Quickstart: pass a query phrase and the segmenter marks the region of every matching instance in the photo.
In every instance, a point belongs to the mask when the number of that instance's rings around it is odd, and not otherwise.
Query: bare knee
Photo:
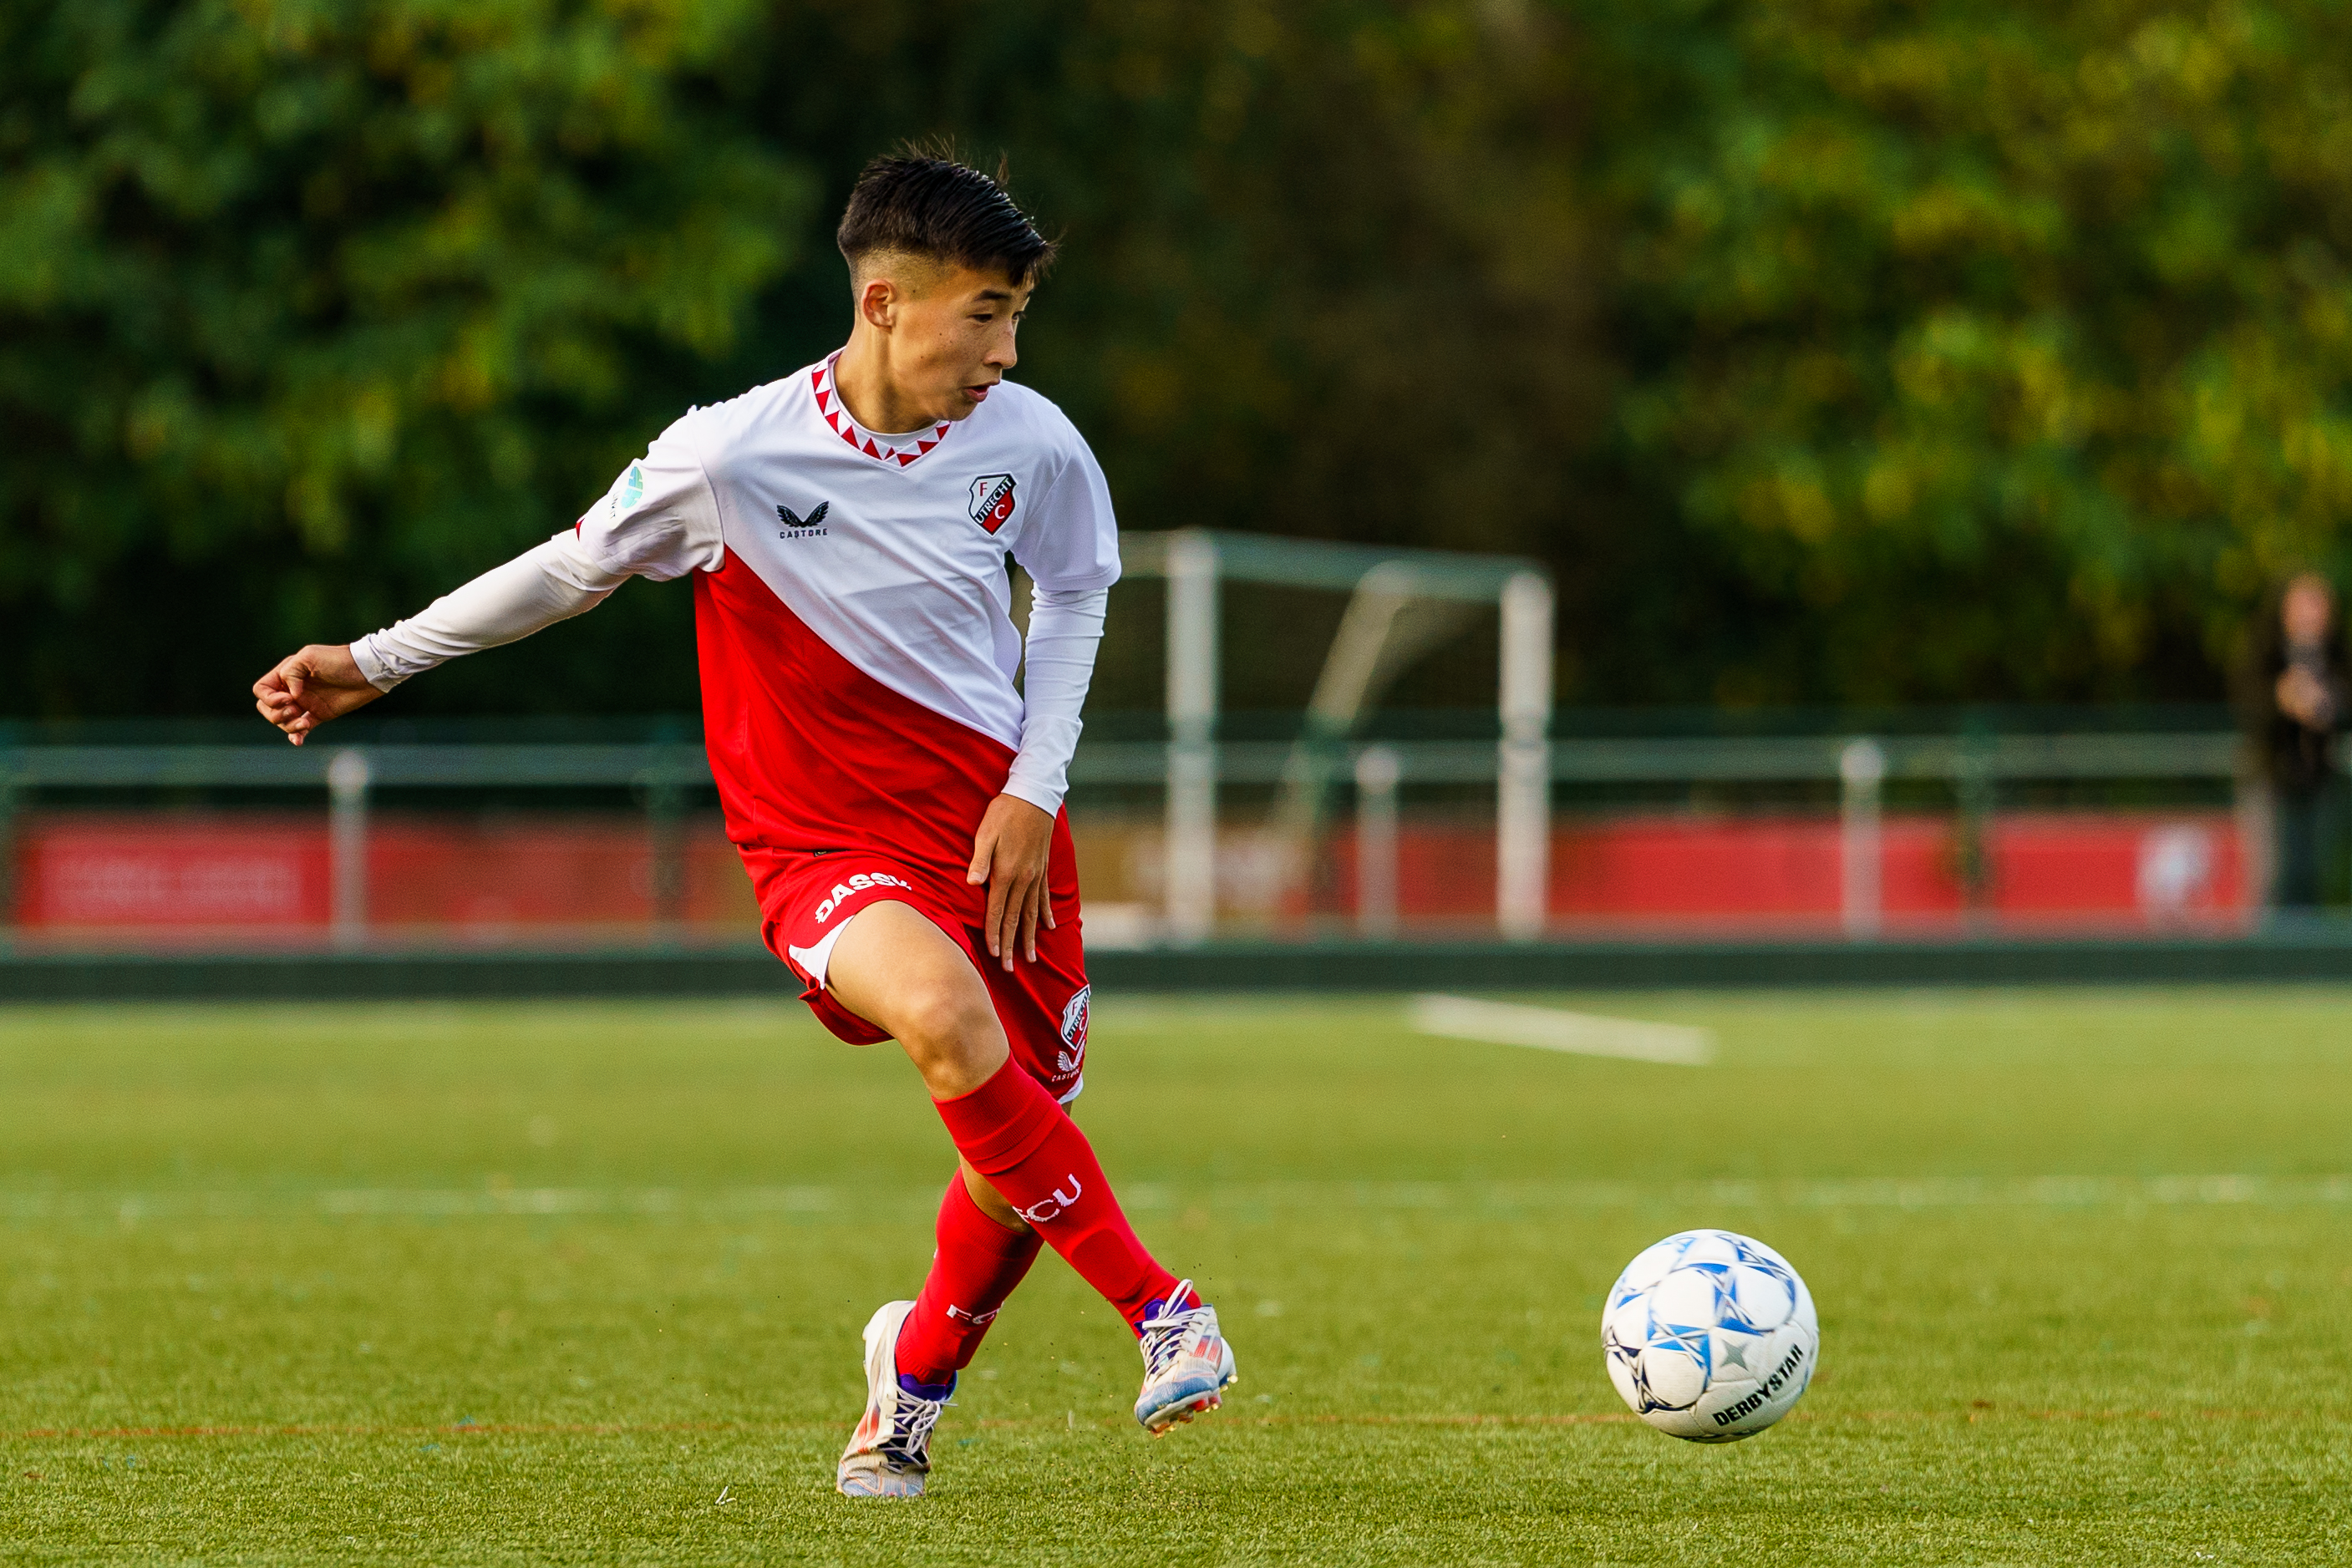
[[[891,1010],[899,1043],[919,1066],[928,1061],[950,1061],[969,1055],[992,1034],[1002,1034],[1002,1026],[978,976],[924,976],[902,981]]]
[[[978,1088],[1007,1058],[1003,1031],[986,991],[975,976],[919,977],[904,983],[893,1011],[896,1035],[936,1096],[950,1097]]]
[[[1009,1046],[983,980],[966,952],[923,915],[906,904],[885,900],[861,911],[841,933],[833,952],[826,986],[844,1007],[899,1041],[935,1099],[951,1099],[981,1087],[1009,1058]]]

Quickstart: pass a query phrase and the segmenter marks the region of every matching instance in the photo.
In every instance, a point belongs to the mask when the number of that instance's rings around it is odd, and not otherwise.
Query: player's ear
[[[860,315],[866,324],[878,329],[888,330],[895,325],[900,297],[897,287],[888,277],[873,277],[865,281],[859,287],[857,303]]]

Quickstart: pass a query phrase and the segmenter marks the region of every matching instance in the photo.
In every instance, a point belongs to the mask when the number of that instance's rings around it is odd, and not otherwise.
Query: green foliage
[[[568,519],[669,418],[808,361],[840,340],[844,301],[829,227],[863,160],[904,137],[950,133],[980,158],[1009,153],[1018,192],[1070,247],[1028,327],[1022,376],[1066,405],[1101,453],[1129,527],[1211,526],[1542,555],[1561,580],[1563,695],[1576,701],[2209,697],[2263,589],[2299,563],[2352,571],[2341,525],[2352,503],[2352,13],[2322,0],[2182,6],[2131,0],[2023,8],[1958,0],[1611,4],[1014,0],[984,7],[814,0],[0,0],[11,74],[0,121],[0,664],[16,712],[226,711],[276,652],[375,626]],[[408,709],[681,708],[693,700],[683,593],[636,589],[560,636],[445,672],[403,695]],[[1297,702],[1328,623],[1282,607],[1236,626],[1235,700]],[[1469,637],[1407,686],[1412,699],[1459,703],[1491,679],[1488,650]],[[1142,634],[1107,658],[1103,706],[1151,703],[1157,666]]]
[[[615,461],[613,429],[666,418],[665,359],[724,351],[752,294],[783,269],[811,198],[808,181],[726,110],[751,5],[558,5],[525,0],[383,0],[366,5],[79,0],[1,11],[13,81],[0,129],[0,418],[10,433],[0,472],[0,596],[15,626],[12,706],[150,707],[191,643],[231,643],[257,674],[257,653],[412,609],[418,596],[566,521],[585,473]],[[217,709],[227,692],[172,691],[163,701]]]
[[[1777,638],[1725,685],[1748,695],[1875,697],[2132,693],[2168,637],[2225,660],[2263,587],[2304,563],[2349,567],[2342,527],[2352,507],[2352,15],[2333,3],[2227,4],[2192,8],[2145,0],[2043,6],[1813,0],[1772,7],[1708,7],[1715,47],[1653,37],[1638,81],[1681,102],[1680,130],[1616,148],[1610,162],[1626,212],[1622,308],[1645,333],[1646,372],[1623,408],[1638,458],[1736,558],[1747,580],[1787,606]]]

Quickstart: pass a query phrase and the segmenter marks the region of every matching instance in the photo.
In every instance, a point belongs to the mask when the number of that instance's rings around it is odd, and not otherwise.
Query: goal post
[[[1547,569],[1528,558],[1383,548],[1202,529],[1121,535],[1126,574],[1168,581],[1165,926],[1172,943],[1195,946],[1213,936],[1216,896],[1216,728],[1220,669],[1220,584],[1229,580],[1324,590],[1349,594],[1349,607],[1322,670],[1278,810],[1311,825],[1347,737],[1396,675],[1455,624],[1468,606],[1499,607],[1496,913],[1498,933],[1513,941],[1535,940],[1546,927],[1549,835],[1549,722],[1552,695],[1554,595]]]

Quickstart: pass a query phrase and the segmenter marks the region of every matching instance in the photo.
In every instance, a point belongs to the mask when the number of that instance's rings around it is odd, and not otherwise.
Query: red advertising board
[[[1881,906],[1889,922],[1951,920],[1971,910],[2011,923],[2154,924],[2226,918],[2245,908],[2249,892],[2236,826],[2227,813],[2025,813],[1997,818],[1986,830],[1975,889],[1966,884],[1959,826],[1949,818],[1891,817],[1882,829]],[[32,819],[17,833],[17,923],[46,931],[246,931],[323,927],[331,916],[330,851],[325,820],[123,815]],[[655,915],[652,843],[639,818],[402,819],[379,818],[367,837],[367,916],[373,925],[480,938],[534,929],[640,927]],[[1841,913],[1843,850],[1834,818],[1656,816],[1564,822],[1553,833],[1549,908],[1570,925],[1668,922],[1833,924]],[[1408,823],[1398,837],[1401,916],[1468,926],[1492,917],[1495,843],[1485,824]],[[715,821],[699,821],[687,833],[682,918],[750,932],[757,922],[748,884]],[[1355,907],[1353,840],[1344,831],[1336,839],[1327,907],[1341,914]]]
[[[232,816],[173,818],[128,815],[50,817],[27,823],[17,836],[17,923],[42,929],[220,931],[323,927],[331,918],[331,857],[326,822],[318,817],[270,821]],[[375,821],[367,836],[367,917],[390,928],[436,927],[481,936],[514,926],[641,926],[655,915],[652,844],[642,820],[603,818],[467,821],[392,819]],[[699,822],[688,833],[681,915],[691,922],[753,921],[751,893],[732,850],[711,823]]]
[[[330,915],[328,839],[322,824],[110,818],[50,819],[18,835],[17,920],[27,926],[110,927],[130,926],[275,927],[325,924]]]
[[[2035,813],[1998,817],[1988,826],[1981,849],[1982,873],[1973,894],[1963,878],[1965,846],[1958,823],[1950,818],[1890,817],[1881,832],[1880,906],[1889,920],[1953,918],[1972,908],[2017,923],[2068,920],[2105,925],[2224,918],[2243,911],[2250,894],[2236,822],[2227,812]],[[1659,816],[1561,824],[1552,835],[1549,905],[1554,917],[1584,925],[1610,921],[1835,921],[1841,914],[1843,884],[1843,831],[1834,818]],[[1399,834],[1399,905],[1402,915],[1465,921],[1489,918],[1494,906],[1494,840],[1490,826],[1407,826]],[[1335,846],[1336,907],[1354,907],[1353,836],[1343,833]]]

